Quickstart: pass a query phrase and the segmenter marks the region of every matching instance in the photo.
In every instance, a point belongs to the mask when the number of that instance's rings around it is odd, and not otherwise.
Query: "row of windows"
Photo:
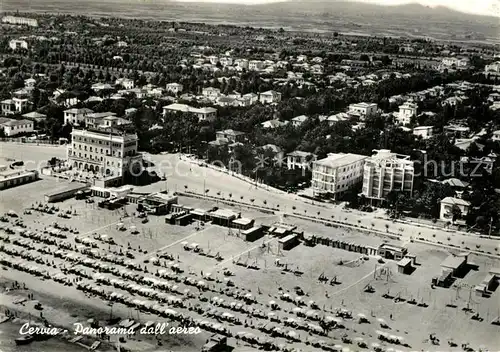
[[[82,158],[90,160],[103,162],[104,161],[103,157],[99,157],[91,155],[89,155],[85,154],[84,153],[83,158],[81,153],[79,153],[78,156],[80,158]],[[107,161],[107,165],[110,165],[115,166],[115,162],[113,161]],[[122,163],[118,162],[116,164],[117,167],[120,167]],[[73,156],[75,156],[76,158],[76,152],[73,152]],[[71,155],[71,152],[68,154]]]

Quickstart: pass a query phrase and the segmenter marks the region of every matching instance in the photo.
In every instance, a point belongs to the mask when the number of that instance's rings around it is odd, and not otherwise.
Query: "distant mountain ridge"
[[[190,2],[181,2],[170,0],[145,0],[141,1],[121,0],[2,0],[2,12],[13,11],[47,13],[61,13],[79,15],[132,18],[187,22],[204,22],[210,24],[226,24],[270,28],[282,28],[289,30],[316,32],[331,32],[335,31],[363,35],[425,37],[438,39],[476,41],[495,43],[500,42],[500,19],[495,17],[466,14],[443,7],[430,8],[416,4],[389,6],[383,6],[371,3],[357,2],[348,2],[340,0],[291,0],[281,2],[253,5],[252,6],[224,3]]]

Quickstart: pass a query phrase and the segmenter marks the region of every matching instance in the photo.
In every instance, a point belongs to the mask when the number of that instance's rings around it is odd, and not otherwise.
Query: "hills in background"
[[[181,2],[162,0],[78,0],[2,0],[1,11],[5,12],[9,11],[55,13],[66,13],[95,16],[111,16],[187,22],[203,22],[213,24],[229,24],[245,26],[280,28],[291,30],[326,32],[339,32],[363,35],[382,35],[420,37],[429,37],[438,39],[484,41],[500,43],[500,18],[467,14],[442,7],[431,8],[416,4],[393,6],[384,6],[368,3],[320,0],[295,0],[249,6],[223,3]]]

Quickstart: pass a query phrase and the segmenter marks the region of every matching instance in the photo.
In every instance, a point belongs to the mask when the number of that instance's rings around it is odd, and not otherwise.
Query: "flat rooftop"
[[[456,269],[462,265],[467,260],[467,256],[465,255],[450,255],[441,263],[441,267],[447,268]]]

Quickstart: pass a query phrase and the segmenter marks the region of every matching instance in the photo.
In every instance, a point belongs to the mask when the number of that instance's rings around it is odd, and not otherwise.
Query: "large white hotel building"
[[[413,192],[414,172],[414,162],[410,161],[408,156],[393,153],[389,150],[383,149],[381,150],[374,150],[375,154],[371,157],[366,159],[364,164],[363,187],[362,193],[365,197],[379,202],[385,200],[388,194],[392,191],[399,191],[404,193],[411,197]]]
[[[80,171],[92,172],[100,178],[119,181],[128,174],[133,174],[138,175],[142,166],[142,155],[138,153],[138,136],[134,133],[126,133],[109,128],[107,129],[73,129],[72,134],[72,142],[68,145],[67,154],[68,161],[73,170]]]
[[[363,178],[363,168],[364,162],[367,156],[348,153],[349,154],[341,153],[330,153],[326,158],[312,162],[312,187],[314,196],[329,197],[337,197],[357,184],[362,182]]]

